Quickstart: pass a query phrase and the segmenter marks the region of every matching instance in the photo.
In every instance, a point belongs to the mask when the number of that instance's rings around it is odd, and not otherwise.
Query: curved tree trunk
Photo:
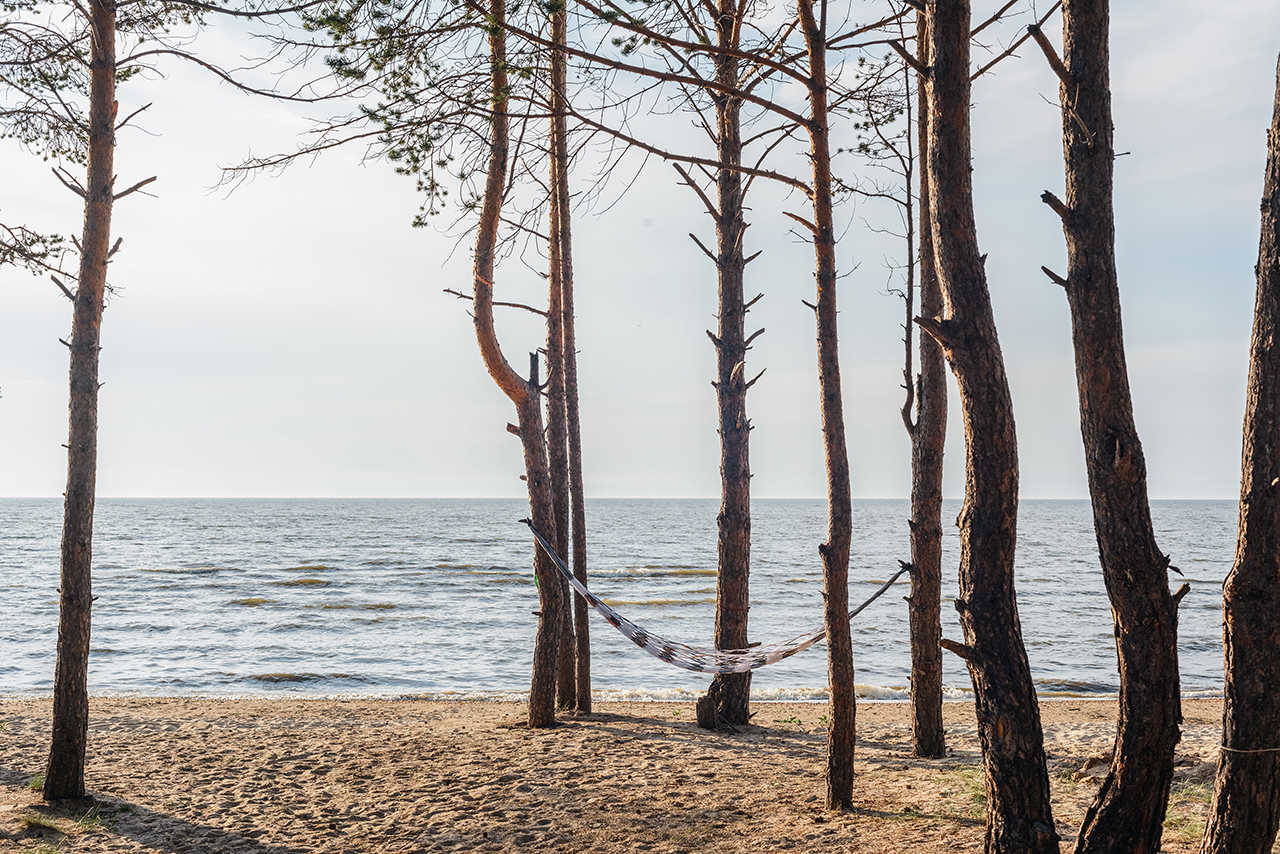
[[[961,549],[957,606],[966,644],[954,648],[966,658],[973,685],[987,791],[987,830],[985,846],[988,852],[1057,852],[1058,838],[1053,822],[1038,703],[1022,638],[1015,597],[1014,566],[1018,496],[1018,460],[1013,410],[976,233],[971,184],[970,122],[970,13],[968,0],[927,0],[931,73],[928,80],[928,173],[934,249],[945,314],[940,318],[921,318],[918,323],[940,343],[958,383],[965,425],[966,451],[965,503],[960,515]]]
[[[87,673],[90,641],[92,594],[92,545],[96,484],[100,333],[110,244],[113,198],[116,103],[116,9],[114,0],[89,0],[92,39],[88,159],[81,254],[70,344],[68,466],[61,551],[60,616],[53,700],[52,739],[42,795],[48,800],[84,797],[88,719]]]
[[[570,508],[573,570],[576,578],[585,584],[587,580],[587,550],[576,348],[571,213],[568,179],[569,161],[566,120],[562,110],[566,97],[566,58],[563,50],[554,50],[552,56],[553,112],[553,136],[552,156],[557,165],[553,190],[558,217],[553,241],[558,245],[559,258],[553,269],[559,269],[559,281],[566,434],[568,449],[568,487]],[[574,708],[581,713],[589,713],[592,707],[589,626],[590,607],[581,596],[573,594],[573,627],[575,670]],[[559,46],[565,44],[567,7],[563,6],[553,13],[553,41]]]
[[[1168,587],[1168,559],[1157,546],[1150,516],[1144,455],[1134,422],[1124,347],[1114,241],[1113,192],[1114,147],[1109,76],[1109,0],[1066,0],[1064,7],[1064,63],[1071,84],[1061,84],[1066,191],[1065,208],[1047,192],[1045,197],[1062,215],[1069,259],[1065,287],[1071,315],[1082,436],[1100,558],[1114,618],[1120,681],[1119,720],[1111,767],[1084,819],[1075,851],[1113,854],[1154,854],[1159,851],[1181,718],[1176,633],[1176,607]],[[1033,27],[1032,33],[1053,56],[1043,34]]]
[[[478,223],[474,257],[474,318],[478,345],[489,375],[518,409],[518,431],[522,442],[532,522],[540,532],[551,532],[554,527],[547,457],[538,387],[536,353],[531,359],[530,377],[527,381],[518,375],[503,355],[493,323],[493,296],[494,260],[507,174],[509,141],[507,106],[508,77],[506,59],[505,4],[500,0],[492,0],[489,11],[494,23],[489,32],[492,115],[488,167]],[[527,723],[533,728],[555,725],[556,666],[562,605],[560,576],[549,557],[534,544],[534,566],[540,601],[534,651]]]
[[[828,739],[826,804],[829,809],[848,809],[852,804],[852,783],[856,728],[856,701],[848,602],[848,571],[852,527],[850,471],[845,436],[838,345],[835,245],[831,185],[827,83],[825,14],[821,23],[815,16],[812,0],[798,0],[798,13],[809,59],[810,142],[811,146],[814,240],[816,272],[819,380],[828,494],[828,529],[826,541],[818,547],[824,564],[824,590],[831,717]]]
[[[1202,847],[1205,854],[1270,854],[1280,823],[1280,691],[1280,635],[1275,626],[1280,609],[1280,476],[1280,67],[1278,63],[1274,111],[1268,138],[1268,153],[1262,204],[1262,223],[1246,407],[1238,536],[1234,564],[1224,584],[1225,696],[1223,719],[1223,748],[1219,756],[1215,787]]]
[[[945,734],[942,715],[942,674],[941,637],[942,481],[947,412],[946,366],[942,351],[930,336],[921,334],[919,344],[920,371],[916,385],[916,420],[910,427],[912,450],[912,475],[910,539],[912,571],[909,610],[911,645],[911,688],[913,751],[916,756],[934,758],[945,756]],[[934,262],[927,169],[921,167],[919,205],[919,284],[921,316],[935,317],[941,314],[942,304]],[[919,163],[926,163],[928,150],[927,106],[924,97],[925,79],[918,78],[917,99]],[[928,40],[925,14],[917,14],[917,45],[926,45]],[[921,55],[922,64],[928,65],[927,57]],[[908,370],[905,382],[913,381]]]
[[[745,260],[743,246],[745,228],[741,166],[740,99],[721,92],[711,96],[715,106],[719,168],[717,172],[716,259],[718,282],[718,330],[713,339],[716,350],[718,423],[721,451],[722,500],[717,518],[718,550],[715,645],[719,649],[742,649],[748,646],[749,578],[751,534],[749,438],[750,426],[746,411],[747,391],[744,286]],[[706,695],[697,704],[697,722],[704,728],[748,724],[751,672],[715,675]],[[716,26],[718,45],[737,50],[742,10],[736,0],[720,0]],[[738,86],[740,59],[721,54],[716,57],[716,82],[729,87]]]

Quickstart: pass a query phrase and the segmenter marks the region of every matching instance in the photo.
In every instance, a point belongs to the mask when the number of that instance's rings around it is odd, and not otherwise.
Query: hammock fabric
[[[654,635],[619,614],[579,581],[555,550],[533,526],[530,520],[525,519],[537,543],[550,558],[569,585],[603,616],[609,624],[647,653],[663,661],[689,671],[708,673],[736,673],[747,672],[779,661],[807,649],[825,637],[825,627],[795,637],[777,644],[732,650],[695,648]],[[848,614],[851,619],[882,595],[910,568],[905,565],[870,597]]]

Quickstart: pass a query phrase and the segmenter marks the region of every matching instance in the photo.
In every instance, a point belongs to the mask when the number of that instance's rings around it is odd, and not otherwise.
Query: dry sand
[[[0,852],[228,852],[232,854],[291,854],[297,852],[536,851],[742,852],[746,851],[970,852],[982,848],[984,800],[971,703],[945,704],[951,756],[930,762],[910,758],[907,707],[900,703],[860,704],[855,810],[837,816],[822,809],[826,704],[758,703],[753,725],[736,734],[711,734],[696,729],[689,705],[661,703],[602,704],[596,713],[541,732],[523,728],[521,706],[512,703],[349,700],[95,699],[92,704],[88,781],[97,805],[54,811],[43,808],[31,784],[46,758],[49,702],[0,700]],[[1096,789],[1099,767],[1084,771],[1089,759],[1109,750],[1115,729],[1113,701],[1054,701],[1041,704],[1059,833],[1069,841]],[[1188,700],[1164,851],[1191,852],[1201,830],[1218,739],[1220,703]]]

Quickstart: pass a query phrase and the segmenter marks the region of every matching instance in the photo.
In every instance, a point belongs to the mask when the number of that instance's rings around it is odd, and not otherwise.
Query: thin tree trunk
[[[576,578],[585,584],[587,580],[587,550],[576,348],[572,251],[572,222],[568,181],[569,161],[566,120],[562,108],[568,95],[565,88],[566,58],[563,51],[557,50],[552,53],[553,118],[554,140],[552,155],[557,164],[554,191],[558,213],[556,235],[559,251],[562,352],[568,457],[568,480],[570,504],[573,569]],[[576,667],[574,706],[579,713],[590,713],[592,706],[589,625],[590,610],[586,600],[574,593],[573,628]],[[562,7],[553,14],[553,41],[558,45],[565,44],[567,8]]]
[[[741,166],[740,99],[723,94],[714,95],[718,154],[721,165],[717,172],[718,212],[716,222],[719,325],[714,341],[717,355],[717,396],[721,458],[722,501],[718,515],[718,575],[716,605],[715,644],[718,649],[742,649],[748,646],[749,576],[751,535],[749,437],[751,426],[746,413],[747,378],[745,374],[744,231],[742,174],[736,167]],[[748,723],[751,673],[715,675],[706,695],[697,704],[698,725],[708,728]],[[740,16],[735,0],[721,0],[716,23],[719,45],[736,50]],[[725,86],[738,85],[739,59],[722,55],[716,57],[716,81]]]
[[[60,616],[53,701],[52,739],[42,795],[48,800],[83,797],[85,793],[85,764],[88,722],[87,678],[92,606],[92,544],[96,483],[100,335],[110,243],[113,197],[116,102],[116,10],[114,0],[89,0],[92,37],[88,161],[80,264],[70,344],[68,467],[61,552]]]
[[[935,758],[945,756],[945,734],[942,716],[942,675],[941,638],[942,480],[947,411],[946,367],[942,351],[930,336],[921,334],[919,344],[920,373],[916,382],[916,420],[910,427],[912,450],[912,475],[910,539],[912,569],[909,614],[911,645],[911,686],[913,749],[915,756]],[[927,318],[940,315],[942,304],[934,262],[927,168],[920,168],[919,267],[920,313]],[[923,95],[926,80],[918,78],[917,96],[919,163],[926,163],[928,154],[927,106]],[[917,14],[917,45],[928,44],[926,15]],[[912,383],[909,369],[904,382]],[[927,57],[921,56],[922,64],[928,65]]]
[[[828,528],[826,540],[819,548],[824,568],[824,589],[831,718],[828,739],[826,804],[829,809],[851,808],[856,715],[856,699],[848,605],[848,571],[852,526],[850,470],[845,437],[838,346],[835,248],[828,118],[825,13],[821,23],[815,17],[812,0],[798,0],[798,13],[807,48],[809,64],[810,137],[813,174],[812,187],[818,339],[819,380],[828,494]]]
[[[563,53],[553,49],[551,63],[551,94],[549,202],[549,288],[546,357],[548,369],[546,402],[548,455],[554,522],[551,540],[560,556],[567,555],[569,546],[569,477],[563,348],[563,242],[561,235],[565,213],[561,208],[559,173],[568,166],[559,157],[560,135],[564,128],[562,105],[564,78]],[[557,662],[557,708],[572,709],[576,700],[576,676],[573,614],[569,607],[562,609]],[[553,41],[558,33],[563,36],[563,10],[552,12]],[[563,577],[558,582],[563,600],[569,601],[570,589]]]
[[[970,13],[968,0],[927,0],[930,71],[928,79],[928,173],[933,239],[944,317],[919,319],[920,325],[940,342],[959,385],[965,426],[967,471],[964,507],[960,516],[961,552],[957,606],[966,644],[955,648],[966,658],[974,690],[987,793],[986,852],[1057,852],[1059,839],[1054,828],[1038,704],[1022,639],[1014,588],[1014,560],[1018,498],[1018,459],[1012,404],[976,234],[971,181],[970,126]]]
[[[509,147],[505,15],[503,0],[492,0],[489,11],[494,23],[489,32],[492,116],[488,168],[478,224],[474,258],[474,315],[478,346],[489,374],[518,410],[518,431],[522,442],[532,524],[542,533],[554,529],[547,456],[538,388],[536,353],[531,359],[530,377],[526,382],[509,364],[501,350],[494,326],[493,311],[494,259],[507,173]],[[534,544],[534,566],[540,602],[536,632],[527,722],[532,728],[555,725],[556,668],[562,600],[559,574],[548,556]]]
[[[1063,9],[1065,66],[1071,83],[1060,85],[1066,182],[1066,208],[1045,194],[1063,216],[1068,258],[1065,288],[1071,316],[1082,435],[1100,559],[1113,613],[1120,680],[1119,721],[1111,766],[1083,822],[1074,850],[1083,854],[1153,854],[1159,850],[1181,720],[1175,606],[1168,587],[1168,559],[1157,546],[1150,516],[1144,453],[1135,427],[1124,348],[1114,242],[1113,191],[1114,144],[1109,77],[1109,0],[1066,0]],[[1032,33],[1053,54],[1038,28]]]
[[[1233,567],[1224,584],[1225,696],[1223,719],[1223,742],[1202,850],[1206,854],[1268,854],[1272,849],[1280,820],[1280,691],[1280,634],[1276,629],[1276,616],[1280,609],[1280,471],[1280,63],[1278,67],[1273,117],[1268,138],[1268,152],[1262,204],[1262,221],[1246,408],[1237,548]]]

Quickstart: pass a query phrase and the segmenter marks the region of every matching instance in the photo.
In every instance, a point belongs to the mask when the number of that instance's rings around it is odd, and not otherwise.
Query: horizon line
[[[212,500],[243,501],[253,500],[268,501],[477,501],[526,500],[526,495],[498,495],[478,496],[456,495],[300,495],[97,495],[96,500],[146,500],[157,501]],[[587,495],[587,501],[708,501],[721,500],[719,495],[657,496],[646,495]],[[1161,496],[1148,498],[1151,502],[1172,501],[1239,501],[1239,496]],[[826,496],[767,496],[752,496],[752,501],[826,501]],[[1089,495],[1077,496],[1020,496],[1020,501],[1090,501]],[[0,495],[0,500],[61,500],[63,495]],[[911,496],[853,496],[853,501],[909,501]],[[943,496],[944,501],[962,501],[965,496]]]

